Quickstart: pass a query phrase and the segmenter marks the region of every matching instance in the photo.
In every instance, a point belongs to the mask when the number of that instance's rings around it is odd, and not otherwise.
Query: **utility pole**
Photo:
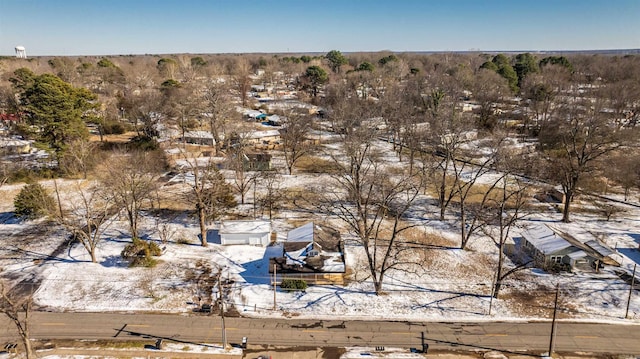
[[[556,320],[557,314],[558,300],[559,286],[560,285],[556,284],[555,298],[554,303],[554,307],[551,331],[549,349],[549,356],[550,358],[553,354],[555,344],[556,328]]]
[[[629,290],[627,303],[626,307],[625,318],[627,320],[629,311],[631,298],[634,287],[635,281],[636,268],[637,264],[634,264],[633,274],[632,275],[631,284]]]
[[[220,305],[220,312],[222,324],[222,334],[223,350],[227,350],[226,326],[225,326],[224,303],[222,288],[221,280],[222,276],[222,269],[219,270],[217,278],[218,282],[218,289]]]
[[[276,308],[276,298],[277,280],[277,275],[276,273],[277,269],[277,265],[278,264],[274,263],[273,271],[274,275],[273,280],[273,290],[274,296],[273,309],[275,312]]]
[[[257,180],[256,182],[257,176],[254,175],[253,182],[253,213],[254,221],[256,218],[256,190]]]

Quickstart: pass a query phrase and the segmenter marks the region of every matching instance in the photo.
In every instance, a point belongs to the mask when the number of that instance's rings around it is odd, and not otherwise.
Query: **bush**
[[[38,183],[32,183],[24,186],[14,200],[15,213],[17,217],[27,219],[35,219],[45,216],[55,208],[55,202],[52,196]]]
[[[116,135],[123,134],[128,130],[125,124],[119,122],[113,121],[108,121],[110,122],[106,122],[102,125],[103,127],[103,131],[105,135],[109,135],[112,134]]]
[[[282,289],[294,291],[302,291],[306,290],[308,286],[306,281],[305,280],[297,279],[283,279],[280,286]]]
[[[121,253],[121,255],[124,259],[129,261],[129,267],[153,267],[157,264],[157,260],[152,257],[159,256],[163,253],[157,243],[150,241],[145,241],[138,238],[133,238],[131,243],[126,246]]]
[[[136,136],[130,139],[130,143],[132,146],[132,148],[144,151],[149,151],[158,150],[159,146],[158,142],[153,138],[145,135]]]

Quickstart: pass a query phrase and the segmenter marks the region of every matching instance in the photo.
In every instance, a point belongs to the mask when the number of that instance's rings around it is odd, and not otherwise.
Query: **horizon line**
[[[476,49],[462,50],[405,50],[397,51],[384,49],[380,50],[346,51],[340,51],[344,54],[373,53],[420,54],[431,54],[454,53],[464,54],[483,53],[572,53],[576,54],[583,53],[606,53],[629,54],[640,54],[640,48],[620,48],[616,49],[591,49],[569,50],[485,50]],[[328,52],[320,51],[296,51],[268,52],[257,51],[253,52],[177,52],[155,53],[130,53],[94,54],[44,55],[32,55],[28,58],[49,57],[72,57],[127,56],[156,56],[179,55],[253,55],[318,54],[325,54]],[[13,54],[9,55],[0,55],[0,57],[7,57],[14,58]]]

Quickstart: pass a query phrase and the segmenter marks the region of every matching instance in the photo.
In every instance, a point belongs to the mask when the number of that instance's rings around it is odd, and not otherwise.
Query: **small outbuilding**
[[[254,245],[265,246],[270,243],[272,230],[271,223],[268,221],[252,220],[237,220],[235,221],[224,221],[221,223],[219,231],[220,241],[222,245]]]

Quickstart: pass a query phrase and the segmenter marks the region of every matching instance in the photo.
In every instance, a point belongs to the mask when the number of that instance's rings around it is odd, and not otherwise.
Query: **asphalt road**
[[[539,353],[546,352],[549,346],[551,326],[549,322],[495,322],[471,323],[360,321],[226,318],[227,339],[229,343],[241,343],[242,337],[247,337],[249,344],[260,344],[277,346],[336,347],[359,346],[380,346],[410,348],[421,348],[424,342],[431,349],[449,350],[482,349],[517,353],[528,352]],[[159,338],[176,342],[195,343],[222,343],[221,318],[215,315],[126,314],[102,313],[63,313],[33,312],[32,316],[31,339],[118,339],[129,340],[142,339],[155,340]],[[555,352],[583,352],[629,354],[640,355],[640,324],[599,324],[559,321],[556,333]],[[5,342],[16,336],[15,327],[3,315],[0,319],[0,340]]]

